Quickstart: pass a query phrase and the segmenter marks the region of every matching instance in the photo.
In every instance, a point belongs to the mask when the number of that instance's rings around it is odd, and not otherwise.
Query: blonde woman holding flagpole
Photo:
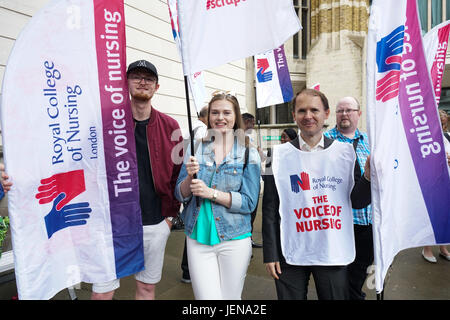
[[[194,157],[187,154],[178,179],[175,194],[177,198],[185,204],[181,216],[184,221],[187,238],[187,248],[188,262],[194,295],[197,300],[240,300],[247,270],[252,255],[251,238],[251,213],[258,203],[260,178],[260,160],[257,150],[248,146],[242,126],[239,104],[235,96],[225,92],[216,92],[208,105],[208,137],[196,142]],[[197,179],[192,178],[197,173]]]

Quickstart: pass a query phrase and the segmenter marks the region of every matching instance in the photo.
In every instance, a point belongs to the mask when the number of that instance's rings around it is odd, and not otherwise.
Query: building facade
[[[330,126],[334,125],[334,106],[340,97],[349,95],[363,101],[365,94],[365,44],[370,6],[368,0],[294,0],[294,4],[303,28],[298,34],[285,44],[285,49],[293,87],[295,93],[304,88],[320,84],[320,88],[328,97],[332,111],[327,124]],[[292,123],[292,103],[287,103],[283,105],[263,108],[256,111],[262,123],[267,125]],[[361,127],[365,128],[365,119],[362,119]]]
[[[168,8],[166,0],[125,0],[125,13],[127,49],[127,63],[140,59],[145,59],[155,64],[158,69],[160,88],[152,102],[155,108],[175,118],[184,132],[188,131],[184,81],[181,60],[173,39]],[[29,20],[51,0],[2,0],[0,4],[0,95],[3,76],[9,55],[16,39]],[[246,80],[246,60],[242,59],[204,72],[207,97],[215,90],[231,90],[235,92],[245,112]],[[191,116],[196,119],[195,109],[191,100]]]
[[[359,126],[363,131],[367,128],[365,111],[366,89],[366,42],[371,1],[363,0],[292,0],[304,29],[286,43],[285,47],[294,93],[305,87],[310,87],[320,83],[320,88],[329,98],[331,113],[326,125],[332,128],[335,124],[335,106],[340,97],[347,96],[353,96],[359,100],[363,111]],[[273,130],[279,130],[292,124],[292,103],[255,109],[254,89],[255,83],[253,77],[252,82],[248,81],[247,98],[247,104],[251,110],[254,110],[263,127],[269,131],[268,135],[272,136],[276,135]],[[450,19],[450,0],[418,0],[418,5],[423,34],[442,22]],[[450,113],[450,71],[448,67],[450,52],[447,52],[447,67],[443,77],[441,101],[439,107]],[[253,73],[252,69],[248,69],[247,73]]]
[[[340,97],[350,95],[360,100],[363,111],[359,127],[366,130],[365,104],[366,92],[365,56],[367,31],[371,0],[293,0],[294,7],[304,28],[284,44],[294,92],[318,84],[329,99],[331,112],[327,125],[331,127],[335,125],[335,105]],[[181,62],[177,49],[172,37],[170,22],[166,0],[125,0],[125,9],[127,48],[127,63],[139,59],[147,59],[156,65],[160,74],[160,88],[154,100],[154,105],[157,109],[174,117],[179,123],[183,131],[187,132],[187,119],[183,77]],[[280,128],[293,125],[292,114],[292,103],[256,109],[254,66],[253,58],[242,59],[204,72],[207,95],[218,89],[235,91],[243,111],[253,113],[265,128]],[[8,57],[16,39],[24,27],[34,14],[47,4],[50,0],[2,0],[0,4],[0,87]],[[450,17],[450,0],[418,0],[423,33]],[[440,107],[450,111],[450,70],[444,74],[442,95]],[[196,117],[194,108],[191,108],[191,116]]]

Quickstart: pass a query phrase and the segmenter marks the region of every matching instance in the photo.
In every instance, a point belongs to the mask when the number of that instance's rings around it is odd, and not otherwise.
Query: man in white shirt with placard
[[[336,300],[348,299],[348,286],[347,267],[355,258],[352,208],[362,208],[370,203],[370,180],[369,160],[366,165],[364,176],[362,178],[359,168],[355,169],[355,153],[352,146],[324,137],[322,130],[330,112],[327,98],[319,91],[311,89],[304,89],[296,95],[293,117],[301,132],[297,139],[285,144],[275,146],[272,161],[273,175],[266,177],[263,202],[263,234],[264,260],[268,272],[274,278],[279,299],[306,299],[310,275],[313,274],[319,299]]]

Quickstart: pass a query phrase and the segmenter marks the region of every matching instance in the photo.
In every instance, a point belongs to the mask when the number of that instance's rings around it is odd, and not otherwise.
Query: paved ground
[[[438,258],[438,264],[430,264],[421,257],[421,247],[405,250],[398,254],[392,266],[383,297],[387,300],[450,300],[450,262]],[[156,299],[161,300],[189,300],[194,299],[191,286],[180,282],[181,274],[180,266],[185,238],[183,231],[173,231],[167,245],[162,279],[157,288]],[[249,267],[242,298],[246,300],[276,300],[276,295],[274,282],[266,273],[262,260],[262,249],[255,249],[253,251],[253,258]],[[133,276],[122,279],[121,286],[116,292],[115,299],[120,300],[134,300],[135,282]],[[0,284],[0,299],[9,299],[16,294],[15,280]],[[86,300],[90,298],[91,285],[82,283],[76,293],[79,300]],[[261,242],[261,215],[260,208],[255,223],[254,241]],[[369,300],[376,300],[376,295],[374,289],[369,289],[366,285],[372,283],[370,276],[365,286],[365,291]],[[54,300],[66,300],[70,299],[68,291],[64,290],[55,296]],[[308,299],[317,300],[313,281],[311,280]],[[437,248],[433,248],[437,257]]]

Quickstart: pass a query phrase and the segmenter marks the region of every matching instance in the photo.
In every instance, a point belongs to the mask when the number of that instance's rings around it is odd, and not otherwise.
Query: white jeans
[[[251,237],[239,240],[224,241],[214,246],[204,245],[188,237],[187,238],[187,250],[189,270],[194,294],[196,300],[240,300],[248,267],[252,254]]]

